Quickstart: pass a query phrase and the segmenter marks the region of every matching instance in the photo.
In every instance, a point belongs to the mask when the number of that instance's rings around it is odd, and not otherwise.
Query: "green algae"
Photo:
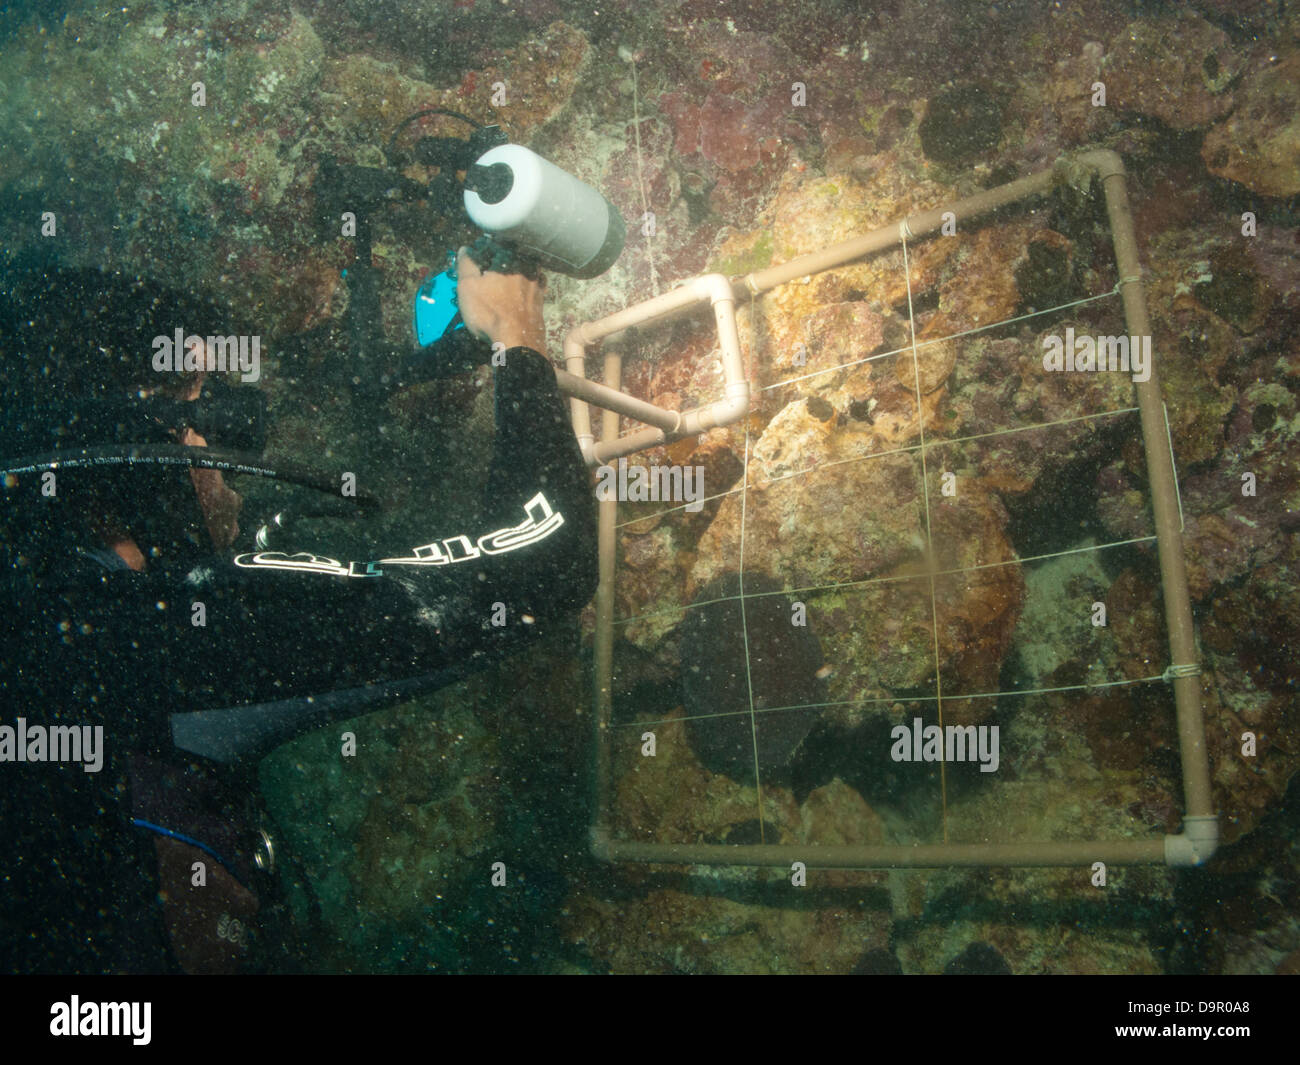
[[[773,239],[771,232],[767,230],[760,232],[749,249],[718,260],[711,264],[708,272],[716,272],[729,276],[742,275],[765,268],[771,264],[774,252]]]

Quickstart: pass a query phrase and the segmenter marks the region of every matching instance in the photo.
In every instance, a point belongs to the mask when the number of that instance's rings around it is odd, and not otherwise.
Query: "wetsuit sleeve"
[[[290,683],[295,692],[392,679],[458,662],[542,631],[541,623],[571,616],[591,599],[596,584],[596,510],[594,492],[549,360],[532,349],[514,348],[495,369],[494,447],[475,530],[431,529],[430,536],[443,537],[369,563],[346,563],[347,575],[263,567],[250,555],[234,559],[241,576],[229,592],[248,629],[284,635],[258,641],[258,674],[280,673],[278,688]],[[288,665],[284,652],[294,652],[295,665]]]
[[[534,549],[505,552],[490,559],[481,569],[485,579],[478,582],[477,597],[480,604],[504,603],[507,613],[542,618],[562,615],[585,606],[594,592],[596,580],[596,508],[593,488],[549,360],[531,349],[521,347],[507,350],[503,364],[495,369],[494,451],[481,508],[488,528],[517,523],[526,506],[539,492],[564,523]]]
[[[321,555],[263,552],[205,564],[187,572],[105,573],[30,602],[34,608],[9,619],[15,645],[41,648],[37,670],[9,677],[7,688],[30,679],[31,694],[83,721],[111,721],[116,737],[146,748],[165,741],[168,714],[315,695],[432,673],[480,657],[489,662],[545,629],[544,622],[570,617],[590,599],[596,584],[594,493],[549,361],[533,350],[512,348],[496,371],[496,441],[475,529],[429,529],[430,542],[405,549],[406,557],[354,563]]]

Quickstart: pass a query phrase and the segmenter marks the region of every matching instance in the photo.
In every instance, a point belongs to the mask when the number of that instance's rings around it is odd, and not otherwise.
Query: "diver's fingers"
[[[465,246],[458,248],[456,269],[458,277],[476,277],[481,276],[482,272],[470,254],[469,248]]]

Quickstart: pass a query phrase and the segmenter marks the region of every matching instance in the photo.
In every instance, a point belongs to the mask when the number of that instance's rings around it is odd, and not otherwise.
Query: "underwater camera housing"
[[[359,358],[385,347],[380,331],[379,289],[371,259],[371,219],[379,210],[401,204],[424,204],[438,217],[464,216],[484,234],[468,251],[483,271],[535,273],[541,268],[588,280],[606,271],[619,257],[626,237],[622,216],[598,191],[528,149],[509,142],[499,126],[480,123],[459,112],[434,107],[411,114],[396,127],[383,149],[387,167],[380,168],[343,163],[332,157],[323,158],[315,185],[316,219],[322,236],[335,237],[340,214],[351,213],[354,221],[353,260],[344,273],[351,291],[347,317],[352,356]],[[426,348],[445,336],[450,339],[464,332],[456,302],[455,252],[450,253],[444,269],[422,282],[413,300],[413,325],[419,348]],[[418,120],[431,114],[451,117],[472,127],[468,138],[422,135],[408,145],[398,145],[403,133]],[[410,364],[394,380],[410,384],[434,371],[433,367]],[[439,171],[424,183],[405,177],[403,171],[413,163]],[[391,392],[391,382],[375,394]]]
[[[501,143],[486,151],[467,167],[463,194],[464,208],[471,221],[488,236],[469,250],[482,269],[513,269],[527,272],[535,266],[582,279],[595,278],[610,268],[622,252],[626,227],[617,209],[595,189],[525,147]],[[453,255],[449,255],[448,269],[425,280],[414,297],[414,327],[418,346],[426,347],[450,330],[462,328],[455,297],[456,281]]]

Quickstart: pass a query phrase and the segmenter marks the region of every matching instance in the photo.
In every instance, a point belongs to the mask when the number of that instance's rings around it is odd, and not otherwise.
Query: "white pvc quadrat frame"
[[[1049,192],[1081,167],[1099,179],[1105,198],[1128,334],[1148,337],[1150,326],[1122,160],[1114,151],[1087,151],[1044,171],[735,280],[720,274],[698,276],[660,296],[569,331],[563,344],[567,371],[556,371],[561,390],[571,397],[572,422],[586,462],[592,465],[741,420],[749,412],[750,390],[745,374],[735,313],[736,298],[750,299],[779,285],[851,263],[871,254],[935,234],[950,214],[958,223]],[[602,860],[695,865],[782,866],[801,861],[808,867],[852,869],[967,866],[1074,866],[1094,863],[1199,866],[1215,853],[1219,825],[1213,808],[1196,650],[1185,568],[1176,481],[1155,360],[1147,380],[1135,383],[1151,493],[1171,663],[1164,676],[1174,687],[1185,809],[1180,833],[1146,839],[1086,841],[893,845],[661,844],[612,840],[606,821],[610,787],[609,729],[611,721],[616,499],[602,500],[599,506],[599,584],[596,600],[595,665],[596,790],[591,839],[592,852]],[[689,312],[707,302],[714,312],[725,380],[724,396],[711,404],[684,412],[666,410],[621,392],[621,356],[615,351],[605,352],[605,385],[584,378],[584,363],[590,347],[625,330]],[[602,438],[593,436],[588,403],[603,407]],[[637,419],[648,427],[619,437],[619,415]]]

